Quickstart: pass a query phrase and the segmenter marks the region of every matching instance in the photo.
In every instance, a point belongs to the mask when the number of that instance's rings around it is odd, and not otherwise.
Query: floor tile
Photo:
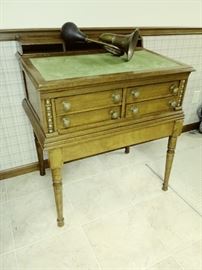
[[[67,195],[73,205],[81,224],[89,222],[101,216],[106,215],[123,208],[131,205],[131,203],[138,203],[141,201],[148,200],[149,198],[157,196],[162,193],[160,180],[145,166],[140,165],[134,166],[131,165],[117,169],[113,169],[106,172],[84,180],[75,182],[65,186],[64,191]]]
[[[25,246],[42,239],[61,232],[66,228],[71,227],[74,220],[72,208],[71,204],[64,199],[64,206],[65,227],[61,228],[57,227],[57,220],[56,210],[53,191],[52,189],[49,189],[38,192],[32,193],[14,200],[9,200],[9,206],[11,210],[12,227],[15,241],[17,248]]]
[[[6,186],[8,195],[8,199],[12,199],[29,194],[32,192],[41,191],[39,190],[50,188],[52,185],[51,175],[49,169],[46,170],[46,175],[44,176],[40,176],[39,172],[37,171],[8,179],[6,182]]]
[[[5,180],[0,180],[0,203],[6,201],[7,199],[7,193],[6,189]]]
[[[150,159],[151,160],[164,156],[165,156],[167,149],[168,138],[162,138],[162,139],[151,141],[146,143],[140,144],[134,147],[138,150],[138,151],[146,156],[146,160]]]
[[[177,152],[175,156],[171,173],[170,178],[169,185],[186,201],[195,209],[202,214],[202,167],[201,168],[202,160],[202,146],[197,147],[185,149]],[[158,175],[163,178],[164,169],[165,165],[165,157],[157,160],[153,162],[148,163],[148,166]]]
[[[183,270],[181,266],[177,263],[175,259],[171,257],[170,257],[168,258],[167,258],[159,263],[158,263],[149,269],[150,270]]]
[[[3,270],[14,270],[18,269],[17,265],[15,252],[11,252],[13,253],[5,254],[0,256],[0,269]]]
[[[121,210],[111,215],[99,219],[83,226],[95,252],[99,262],[104,269],[112,268],[125,269],[137,269],[148,268],[169,256],[169,254],[173,254],[188,245],[200,239],[202,221],[201,217],[197,214],[173,192],[170,191],[149,200],[141,202],[133,207]]]
[[[199,147],[197,146],[202,145],[202,134],[200,133],[196,130],[191,130],[193,131],[186,132],[181,134],[178,139],[177,141],[177,145],[176,149],[179,150],[183,150],[185,149]]]
[[[162,188],[162,183],[161,181],[147,166],[143,165],[129,164],[128,166],[117,169],[109,170],[107,174],[110,180],[114,180],[115,185],[119,186],[120,190],[123,192],[124,196],[131,200],[131,201],[134,205],[144,201],[149,200],[154,197],[158,196],[163,193]]]
[[[156,234],[169,252],[175,252],[175,250],[178,250],[191,242],[195,242],[201,238],[202,231],[201,230],[202,222],[202,218],[196,213],[181,199],[172,191],[168,191],[158,197],[154,198],[147,202],[144,202],[136,206],[141,212],[155,231]]]
[[[139,150],[138,146],[132,146],[134,147],[130,147],[130,152],[129,154],[125,154],[125,148],[121,149],[114,151],[113,151],[99,155],[98,157],[105,171],[109,169],[118,168],[120,168],[127,165],[132,163],[132,164],[136,165],[139,164],[143,164],[150,159],[149,158],[142,150]]]
[[[99,173],[103,171],[104,168],[97,155],[96,157],[91,157],[79,160],[74,161],[64,164],[62,171],[64,185],[70,182],[72,182],[90,177]]]
[[[82,230],[78,229],[73,229],[71,230],[67,230],[61,234],[46,240],[34,245],[21,249],[17,251],[17,258],[20,270],[25,270],[49,269],[69,270],[77,269],[82,270],[94,270],[99,269],[96,259],[93,253],[86,237]]]
[[[114,179],[110,179],[107,174],[103,173],[102,175],[97,175],[93,178],[89,178],[66,186],[64,187],[64,191],[67,195],[73,206],[77,215],[78,222],[82,224],[87,223],[103,215],[105,215],[125,207],[129,206],[131,202],[119,188],[115,182],[114,184]]]
[[[6,203],[0,203],[0,254],[14,250],[15,246],[14,245],[14,240],[11,225],[11,220],[8,209],[8,204]]]
[[[193,244],[189,247],[175,254],[174,257],[179,264],[183,267],[183,270],[201,270],[202,268],[202,241],[199,241]]]
[[[155,231],[138,208],[129,208],[107,217],[101,219],[95,222],[90,223],[84,226],[84,229],[96,254],[96,256],[103,270],[108,269],[122,269],[126,270],[131,269],[138,269],[147,268],[166,257],[167,251],[162,243],[157,236]]]

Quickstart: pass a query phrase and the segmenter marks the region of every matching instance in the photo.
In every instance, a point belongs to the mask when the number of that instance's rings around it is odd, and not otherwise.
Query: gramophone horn
[[[61,35],[65,42],[70,43],[68,44],[81,43],[86,43],[91,42],[96,43],[102,45],[111,53],[119,56],[124,54],[124,52],[116,46],[112,44],[108,44],[101,41],[98,41],[90,39],[82,32],[81,32],[75,24],[71,22],[68,22],[64,24],[61,29]]]
[[[128,62],[131,59],[134,53],[135,48],[136,48],[139,36],[139,32],[137,28],[135,31],[128,35],[113,34],[109,33],[104,33],[100,35],[99,40],[100,40],[105,43],[117,46],[118,48],[126,53]],[[107,51],[107,46],[106,49]]]

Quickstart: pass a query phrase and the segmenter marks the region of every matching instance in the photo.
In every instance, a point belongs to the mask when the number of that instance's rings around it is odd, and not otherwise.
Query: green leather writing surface
[[[127,72],[140,72],[165,69],[174,68],[180,67],[181,65],[171,60],[165,58],[161,56],[145,50],[141,50],[139,51],[135,51],[133,58],[129,62],[125,61],[123,57],[117,57],[112,55],[108,53],[98,54],[83,55],[65,56],[56,56],[36,58],[31,58],[30,60],[35,67],[40,73],[44,80],[48,81],[90,76]]]

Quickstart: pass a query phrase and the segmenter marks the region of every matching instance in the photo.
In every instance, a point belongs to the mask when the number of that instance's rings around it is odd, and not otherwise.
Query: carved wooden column
[[[49,156],[50,168],[51,168],[53,184],[55,199],[57,214],[57,222],[59,227],[61,227],[64,225],[63,210],[63,204],[62,185],[62,180],[61,169],[63,165],[62,153],[61,149],[54,149],[49,151]]]

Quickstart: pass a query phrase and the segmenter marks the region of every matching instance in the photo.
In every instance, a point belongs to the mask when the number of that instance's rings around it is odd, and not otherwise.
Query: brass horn
[[[65,42],[70,43],[68,44],[83,43],[91,43],[91,42],[99,44],[103,46],[108,51],[114,55],[118,56],[122,56],[125,52],[127,56],[127,60],[130,60],[132,57],[138,40],[139,34],[138,30],[134,31],[132,34],[128,35],[119,35],[107,33],[100,36],[98,41],[96,40],[89,39],[85,33],[81,32],[77,26],[73,23],[71,22],[67,22],[62,26],[61,31],[61,35]]]
[[[134,53],[135,48],[136,48],[139,36],[139,32],[137,28],[135,31],[128,35],[113,34],[109,33],[105,33],[101,34],[99,38],[101,41],[111,45],[115,45],[116,46],[126,54],[128,62],[132,57]],[[108,50],[107,46],[106,49],[107,50]]]

